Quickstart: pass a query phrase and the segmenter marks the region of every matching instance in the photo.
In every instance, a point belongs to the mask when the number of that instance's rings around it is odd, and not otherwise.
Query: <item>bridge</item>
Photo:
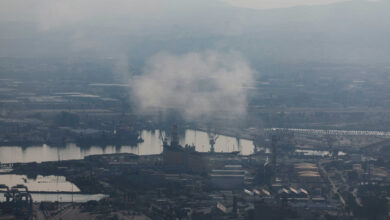
[[[380,131],[348,130],[332,130],[312,129],[290,128],[267,128],[263,130],[267,133],[284,133],[282,132],[290,133],[306,135],[325,135],[346,136],[370,136],[385,137],[389,137],[390,139],[390,132],[386,131]]]

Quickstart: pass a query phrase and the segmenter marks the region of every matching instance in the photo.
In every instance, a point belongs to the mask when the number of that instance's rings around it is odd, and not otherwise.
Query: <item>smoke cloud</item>
[[[133,81],[132,90],[141,111],[146,111],[151,108],[170,109],[174,109],[181,113],[184,118],[189,120],[203,117],[207,117],[213,114],[223,114],[227,116],[241,116],[246,113],[247,100],[246,87],[252,80],[253,70],[239,53],[231,52],[225,54],[214,51],[206,51],[204,52],[194,52],[181,55],[176,55],[168,53],[160,53],[152,57],[147,63],[143,74],[137,79]]]

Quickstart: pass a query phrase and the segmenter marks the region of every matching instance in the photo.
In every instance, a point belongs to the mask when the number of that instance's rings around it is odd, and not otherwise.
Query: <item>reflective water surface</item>
[[[33,191],[40,192],[38,191],[51,192],[80,192],[79,188],[71,182],[67,181],[64,176],[54,176],[52,175],[48,176],[44,176],[38,175],[36,179],[31,179],[24,175],[8,174],[0,175],[0,184],[4,184],[10,187],[20,184],[27,186],[29,191]]]
[[[33,193],[31,193],[32,198],[34,203],[35,202],[40,202],[44,201],[51,202],[57,202],[55,201],[62,202],[77,202],[81,203],[89,201],[98,201],[106,197],[107,197],[107,195],[101,194],[90,194],[92,195],[84,194],[64,194],[60,193],[56,194]],[[0,202],[4,202],[5,200],[4,194],[0,192]]]
[[[52,147],[48,145],[34,146],[23,148],[19,146],[4,146],[0,147],[0,162],[3,163],[30,162],[37,162],[78,159],[82,159],[86,156],[100,154],[125,153],[132,153],[140,155],[145,155],[158,154],[162,152],[162,144],[160,132],[159,130],[150,131],[148,130],[142,130],[141,135],[145,142],[140,143],[136,146],[94,146],[87,148],[82,148],[75,144],[68,144],[62,147]],[[240,151],[242,155],[247,155],[253,153],[254,146],[251,140],[237,138],[223,135],[219,135],[215,145],[215,152],[223,152]],[[187,129],[184,134],[180,138],[180,143],[183,145],[187,144],[196,146],[196,150],[202,152],[206,152],[210,150],[209,138],[206,132],[195,130]]]
[[[34,202],[48,201],[53,202],[57,201],[62,202],[86,202],[92,200],[98,201],[108,196],[107,195],[101,194],[79,194],[80,190],[77,186],[70,182],[66,180],[66,178],[62,176],[44,176],[38,175],[36,179],[31,179],[24,175],[4,174],[0,176],[0,184],[4,184],[10,188],[13,186],[20,184],[27,186],[29,191],[34,191],[31,194]],[[0,202],[5,201],[4,193],[0,191]],[[65,194],[60,192],[74,192],[76,194],[69,193]],[[42,193],[40,192],[58,192],[60,193]]]

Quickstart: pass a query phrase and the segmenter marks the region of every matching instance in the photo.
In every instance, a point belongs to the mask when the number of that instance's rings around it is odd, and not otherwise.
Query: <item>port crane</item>
[[[214,153],[215,151],[214,145],[215,145],[217,140],[219,137],[219,135],[216,135],[214,131],[214,133],[210,132],[208,132],[209,141],[210,147],[211,145],[210,150],[210,152]]]

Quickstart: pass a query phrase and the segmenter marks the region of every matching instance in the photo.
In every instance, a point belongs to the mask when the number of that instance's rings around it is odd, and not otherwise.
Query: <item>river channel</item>
[[[53,161],[63,160],[82,159],[86,156],[102,154],[125,153],[133,153],[139,155],[145,155],[160,154],[162,151],[162,144],[160,130],[143,130],[140,135],[144,141],[136,146],[93,146],[86,148],[82,148],[76,144],[71,143],[61,147],[53,147],[45,144],[38,146],[21,147],[19,146],[0,146],[0,163],[17,163]],[[246,139],[241,139],[229,136],[219,135],[215,145],[215,152],[226,152],[239,151],[243,155],[248,155],[253,153],[254,148],[253,141]],[[184,134],[180,135],[180,143],[183,145],[187,144],[196,146],[196,150],[200,152],[206,152],[210,150],[209,138],[207,133],[202,131],[197,130],[187,129]]]

